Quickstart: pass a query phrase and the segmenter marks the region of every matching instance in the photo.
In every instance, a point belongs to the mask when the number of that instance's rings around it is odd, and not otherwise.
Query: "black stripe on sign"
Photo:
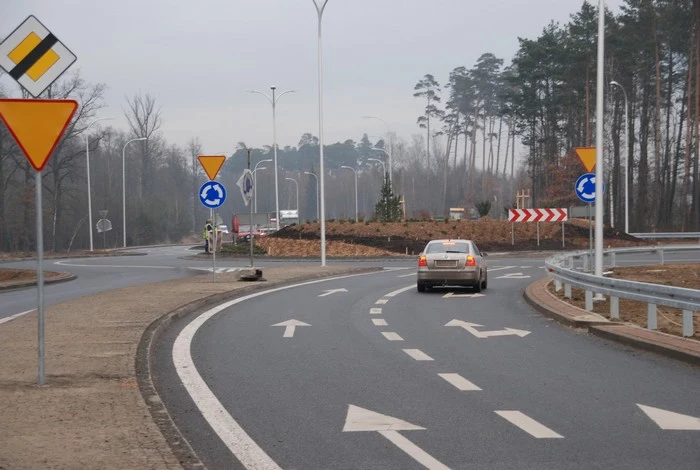
[[[52,33],[49,33],[36,47],[9,72],[9,75],[16,80],[18,80],[45,54],[59,41]]]

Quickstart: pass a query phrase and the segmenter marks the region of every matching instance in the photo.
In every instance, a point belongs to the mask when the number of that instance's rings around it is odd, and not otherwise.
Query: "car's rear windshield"
[[[429,244],[426,249],[426,253],[470,253],[469,244],[465,242],[454,242],[450,241],[448,242],[438,242]]]

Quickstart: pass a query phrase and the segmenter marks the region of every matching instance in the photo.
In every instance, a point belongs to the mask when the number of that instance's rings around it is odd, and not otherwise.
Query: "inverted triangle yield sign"
[[[206,156],[202,155],[197,158],[210,180],[214,180],[222,166],[226,158],[224,155]]]
[[[596,160],[597,156],[595,147],[579,147],[575,149],[576,153],[580,160],[583,165],[588,173],[592,172],[596,165]]]
[[[70,122],[78,106],[77,102],[73,100],[42,100],[20,99],[0,99],[0,116],[27,158],[29,162],[37,171],[41,171],[47,162]]]

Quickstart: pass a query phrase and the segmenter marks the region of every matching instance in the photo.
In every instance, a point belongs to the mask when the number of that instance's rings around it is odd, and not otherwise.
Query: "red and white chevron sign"
[[[568,209],[562,208],[546,208],[542,209],[509,209],[509,222],[559,222],[568,221]]]

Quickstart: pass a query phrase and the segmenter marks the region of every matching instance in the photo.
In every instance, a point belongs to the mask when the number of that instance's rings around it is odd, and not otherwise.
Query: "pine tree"
[[[401,220],[402,214],[400,197],[394,195],[387,174],[385,177],[383,186],[381,190],[381,198],[375,206],[375,211],[380,221],[385,222],[389,222]]]

